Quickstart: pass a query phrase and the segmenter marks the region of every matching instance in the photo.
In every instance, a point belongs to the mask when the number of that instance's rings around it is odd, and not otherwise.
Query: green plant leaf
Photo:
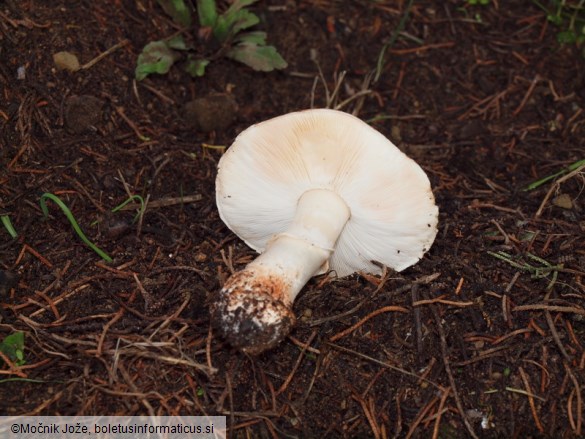
[[[159,4],[168,15],[172,18],[174,22],[184,27],[189,27],[192,21],[191,16],[191,12],[188,7],[183,0],[156,0]]]
[[[556,25],[559,26],[562,24],[562,18],[560,15],[556,14],[548,14],[547,16],[547,20]]]
[[[5,355],[18,366],[22,366],[25,362],[24,357],[24,332],[18,331],[7,336],[0,344],[0,351]]]
[[[186,43],[186,42],[182,35],[178,35],[165,41],[166,44],[169,48],[182,51],[186,51],[192,49],[192,47]]]
[[[275,47],[246,43],[240,43],[232,48],[227,52],[226,56],[237,61],[247,65],[257,71],[263,71],[267,72],[276,69],[282,69],[288,67],[286,62],[277,51]]]
[[[3,225],[4,227],[13,239],[17,238],[18,234],[14,228],[8,215],[0,215],[0,221]]]
[[[577,38],[575,32],[571,30],[566,30],[568,31],[563,31],[558,33],[557,36],[557,41],[562,44],[571,44],[576,42]]]
[[[242,30],[252,27],[259,23],[260,21],[259,17],[253,13],[247,10],[241,10],[235,15],[230,31],[232,35],[236,35],[238,33]]]
[[[232,3],[230,7],[226,10],[225,15],[229,15],[237,12],[245,7],[253,4],[257,2],[259,0],[236,0],[236,1]]]
[[[179,56],[163,41],[154,41],[146,45],[138,58],[137,65],[135,72],[135,76],[138,81],[142,80],[152,73],[163,74],[167,73]]]
[[[230,13],[226,13],[218,17],[214,27],[213,28],[213,35],[221,44],[235,35],[242,30],[256,25],[261,22],[257,15],[245,9],[241,9]]]
[[[187,64],[185,66],[185,71],[193,77],[200,77],[204,76],[206,67],[210,61],[206,59],[195,59],[191,57],[187,60]]]
[[[259,23],[260,19],[253,13],[245,9],[242,9],[242,7],[252,3],[257,0],[242,0],[244,1],[234,3],[225,13],[218,17],[217,21],[213,29],[214,35],[220,42],[224,42],[231,37],[232,37],[242,30],[249,28]]]
[[[253,31],[239,34],[235,39],[236,42],[255,44],[260,46],[264,46],[266,44],[266,40],[267,36],[266,32],[260,31]]]
[[[199,19],[199,24],[203,27],[214,27],[218,18],[218,15],[215,0],[197,0],[197,11]]]
[[[111,212],[114,213],[118,211],[128,204],[133,201],[138,201],[136,202],[140,203],[140,208],[135,216],[133,220],[133,224],[141,215],[143,215],[146,207],[145,202],[142,196],[135,194],[126,199],[124,202],[117,206],[112,209]]]

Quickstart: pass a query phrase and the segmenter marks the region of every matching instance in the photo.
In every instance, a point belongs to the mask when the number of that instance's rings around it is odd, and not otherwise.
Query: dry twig
[[[352,326],[346,329],[331,337],[330,337],[329,341],[332,342],[336,341],[354,331],[361,326],[366,322],[372,318],[382,313],[394,311],[398,312],[407,313],[408,309],[398,306],[385,306],[369,314],[358,322]]]
[[[518,369],[521,376],[523,382],[526,388],[526,394],[528,398],[532,413],[537,427],[540,433],[544,433],[544,429],[541,423],[537,413],[536,406],[534,401],[534,397],[526,374],[522,367],[519,367]]]
[[[468,419],[458,392],[456,383],[452,373],[447,350],[447,343],[446,338],[438,311],[435,305],[431,305],[431,309],[433,313],[440,339],[440,343],[444,366],[449,379],[450,387],[453,393],[459,413],[468,432],[473,439],[479,439],[470,423]]]

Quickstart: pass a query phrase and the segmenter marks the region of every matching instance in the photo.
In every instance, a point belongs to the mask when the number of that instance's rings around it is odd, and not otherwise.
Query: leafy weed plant
[[[585,41],[585,0],[572,1],[570,0],[548,0],[548,6],[537,0],[532,0],[536,5],[546,12],[547,16],[547,20],[559,28],[557,35],[557,41],[562,44],[576,44],[580,47]],[[585,56],[585,49],[582,54]]]
[[[204,76],[207,65],[213,61],[223,57],[229,58],[244,64],[257,71],[269,71],[286,68],[287,64],[275,47],[266,44],[267,33],[260,31],[248,31],[260,22],[259,17],[246,8],[259,0],[235,0],[224,13],[219,13],[215,0],[197,0],[196,4],[199,27],[197,35],[204,50],[198,50],[193,42],[187,40],[184,36],[192,26],[192,11],[184,0],[156,0],[159,4],[177,25],[184,29],[180,32],[166,39],[147,43],[138,58],[135,76],[139,81],[154,73],[159,74],[166,74],[175,62],[184,59],[184,70],[194,77]]]
[[[20,331],[17,331],[5,337],[3,341],[0,342],[0,351],[12,362],[17,366],[21,366],[25,364],[24,353],[24,333]]]

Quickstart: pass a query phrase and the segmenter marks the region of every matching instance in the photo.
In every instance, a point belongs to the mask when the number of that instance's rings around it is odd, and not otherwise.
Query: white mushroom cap
[[[438,212],[428,178],[422,169],[380,133],[359,119],[347,113],[326,109],[316,109],[287,114],[252,126],[239,135],[220,161],[216,184],[217,204],[220,216],[227,226],[252,248],[260,253],[264,251],[271,238],[284,232],[289,228],[294,217],[298,200],[304,192],[316,188],[332,190],[345,201],[351,212],[351,216],[340,236],[329,262],[329,268],[340,278],[359,271],[380,274],[381,268],[371,261],[376,261],[397,271],[401,271],[416,263],[431,246],[437,233]]]
[[[230,277],[211,304],[211,316],[214,324],[231,344],[249,353],[259,353],[275,345],[286,336],[294,324],[292,302],[310,277],[330,270],[341,278],[358,271],[381,273],[379,263],[400,271],[416,263],[430,247],[437,233],[438,212],[428,178],[422,169],[381,134],[357,118],[339,111],[320,109],[287,114],[253,126],[242,132],[220,160],[216,183],[217,205],[222,221],[251,247],[262,254],[244,269]]]

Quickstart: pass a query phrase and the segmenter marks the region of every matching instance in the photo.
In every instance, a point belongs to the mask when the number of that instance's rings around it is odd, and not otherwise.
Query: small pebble
[[[62,51],[63,52],[58,52],[53,55],[53,59],[56,66],[59,70],[67,70],[73,72],[80,70],[80,64],[77,56],[70,52]]]
[[[567,194],[561,194],[553,199],[552,203],[556,206],[565,209],[572,209],[573,205],[571,197]]]

